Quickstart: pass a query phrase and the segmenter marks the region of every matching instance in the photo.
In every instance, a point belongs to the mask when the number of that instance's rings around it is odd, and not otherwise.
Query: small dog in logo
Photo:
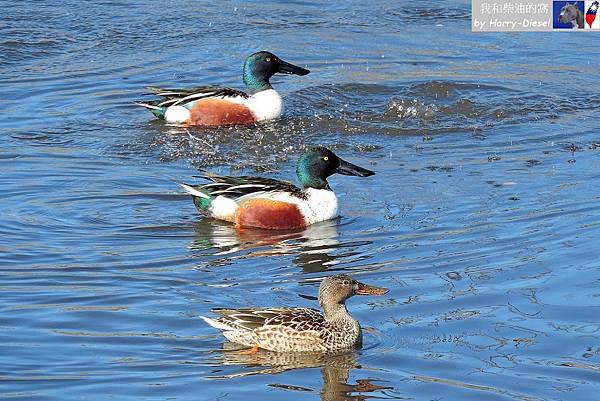
[[[576,1],[572,4],[567,3],[563,6],[560,11],[559,17],[559,21],[566,24],[570,22],[572,25],[572,29],[584,29],[584,20],[583,13],[579,9]]]

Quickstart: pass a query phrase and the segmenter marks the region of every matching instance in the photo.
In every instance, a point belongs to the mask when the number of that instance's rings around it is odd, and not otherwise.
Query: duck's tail
[[[236,329],[236,328],[227,324],[216,319],[211,318],[203,316],[199,317],[204,320],[207,324],[222,331],[231,331]]]

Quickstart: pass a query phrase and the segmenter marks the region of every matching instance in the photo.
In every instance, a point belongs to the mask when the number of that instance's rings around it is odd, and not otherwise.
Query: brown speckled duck
[[[345,300],[354,295],[383,295],[389,291],[384,288],[371,286],[355,281],[350,275],[337,275],[325,278],[320,285],[319,294],[319,302],[324,312],[323,316],[318,310],[307,308],[253,308],[231,309],[213,309],[214,313],[222,316],[218,318],[201,317],[210,325],[221,330],[224,336],[230,341],[251,347],[250,352],[256,352],[261,349],[279,352],[331,352],[359,347],[362,343],[361,325],[347,312]]]

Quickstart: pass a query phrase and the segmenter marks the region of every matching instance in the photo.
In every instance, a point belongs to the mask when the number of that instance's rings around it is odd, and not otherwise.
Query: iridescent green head
[[[251,94],[272,88],[269,79],[276,73],[303,75],[307,75],[310,71],[286,62],[269,52],[264,51],[260,51],[249,56],[246,60],[243,72],[243,80]]]
[[[297,175],[304,188],[330,189],[326,178],[336,173],[346,175],[351,175],[363,177],[374,175],[373,171],[357,166],[342,159],[337,156],[331,151],[324,147],[315,147],[309,149],[300,157],[297,168]]]

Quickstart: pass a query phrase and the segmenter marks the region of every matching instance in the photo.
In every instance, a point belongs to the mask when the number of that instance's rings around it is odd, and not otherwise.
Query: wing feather
[[[200,177],[212,182],[202,185],[192,185],[192,187],[213,196],[217,196],[221,195],[237,199],[244,197],[254,196],[269,192],[286,192],[292,195],[300,198],[304,198],[304,192],[299,188],[290,182],[266,178],[250,176],[223,176],[207,173]]]
[[[298,331],[309,331],[324,324],[324,319],[319,311],[311,308],[246,308],[242,309],[213,309],[213,312],[223,316],[217,320],[228,325],[242,328],[250,330],[260,329],[265,329],[273,326],[289,328]]]
[[[149,102],[145,102],[158,107],[167,107],[177,105],[183,105],[196,100],[213,97],[222,98],[227,98],[240,97],[246,99],[250,96],[245,92],[231,88],[214,86],[200,86],[195,88],[180,89],[152,87],[147,87],[151,94],[163,98],[162,100]]]

